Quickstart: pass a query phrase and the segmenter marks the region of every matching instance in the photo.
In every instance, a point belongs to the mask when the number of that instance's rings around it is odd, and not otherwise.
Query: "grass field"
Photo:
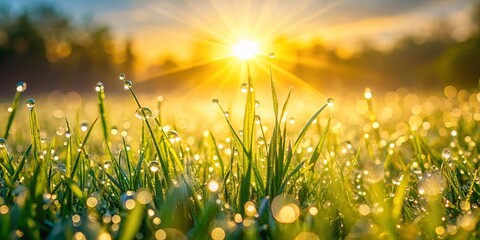
[[[249,78],[241,87],[244,99],[243,116],[230,116],[222,99],[204,99],[213,103],[215,111],[202,114],[217,116],[218,122],[203,121],[201,110],[191,115],[195,122],[174,118],[178,111],[164,111],[165,103],[161,98],[151,106],[143,105],[134,91],[134,85],[121,74],[119,84],[124,84],[126,95],[115,97],[114,104],[108,100],[108,92],[101,83],[94,86],[97,96],[82,103],[77,95],[61,96],[70,100],[63,109],[49,106],[47,98],[35,100],[22,98],[27,85],[19,82],[14,100],[5,104],[0,117],[1,138],[0,143],[0,239],[278,239],[479,239],[480,180],[478,174],[479,162],[480,93],[447,87],[436,95],[421,96],[402,89],[376,97],[368,88],[355,99],[323,99],[311,104],[318,110],[289,116],[290,93],[279,97],[272,78],[269,114],[259,117],[253,80]]]

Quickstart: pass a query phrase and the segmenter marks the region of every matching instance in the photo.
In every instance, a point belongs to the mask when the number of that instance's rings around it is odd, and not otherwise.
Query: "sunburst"
[[[190,2],[181,8],[174,4],[160,6],[152,5],[152,9],[188,27],[193,34],[192,41],[197,43],[196,50],[202,49],[200,56],[196,56],[196,61],[166,72],[161,73],[148,79],[153,80],[168,75],[190,70],[189,69],[203,67],[210,72],[210,76],[202,80],[197,80],[198,87],[214,82],[219,86],[234,84],[245,81],[245,72],[249,69],[260,74],[270,74],[270,69],[274,69],[285,84],[306,88],[311,91],[317,91],[293,74],[287,66],[292,66],[299,61],[298,57],[295,53],[299,46],[295,44],[295,39],[300,37],[286,34],[293,28],[297,28],[338,4],[339,1],[319,8],[313,0],[306,0],[297,3],[291,7],[286,7],[276,1],[266,1],[262,3],[247,1],[211,1],[198,3]],[[271,60],[269,56],[271,52],[275,52],[275,61]],[[310,11],[313,4],[317,11]],[[238,75],[241,79],[231,79]]]

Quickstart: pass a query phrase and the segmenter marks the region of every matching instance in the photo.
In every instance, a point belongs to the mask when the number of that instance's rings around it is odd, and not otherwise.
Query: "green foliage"
[[[161,123],[149,108],[141,104],[130,81],[122,79],[133,100],[135,115],[141,125],[115,138],[106,126],[115,125],[104,98],[103,85],[97,85],[99,115],[89,124],[72,124],[69,119],[62,120],[65,132],[49,139],[44,137],[47,126],[41,128],[39,121],[47,115],[29,103],[28,122],[11,115],[3,116],[13,132],[19,127],[29,128],[26,138],[19,134],[11,135],[0,148],[0,238],[57,239],[88,238],[123,239],[339,239],[347,238],[366,239],[448,238],[453,239],[478,239],[480,190],[477,136],[478,118],[472,111],[479,107],[478,92],[461,91],[456,98],[446,97],[444,108],[429,110],[432,116],[443,116],[438,119],[421,116],[401,106],[396,106],[395,111],[407,110],[408,115],[382,121],[374,109],[375,99],[367,98],[366,116],[357,116],[359,125],[351,124],[342,131],[342,122],[346,125],[352,116],[351,112],[344,116],[333,114],[333,100],[321,103],[305,123],[295,129],[286,119],[291,90],[281,106],[272,74],[270,83],[273,105],[272,124],[258,116],[255,107],[256,97],[253,78],[249,75],[241,133],[235,127],[218,100],[214,100],[225,117],[225,132],[220,135],[198,129],[199,138],[188,144],[180,138],[183,129]],[[19,102],[19,96],[15,96],[14,102]]]

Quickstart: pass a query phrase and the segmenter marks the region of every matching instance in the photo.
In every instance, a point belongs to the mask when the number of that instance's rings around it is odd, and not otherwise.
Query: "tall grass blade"
[[[12,102],[11,109],[11,111],[8,118],[7,124],[4,135],[3,139],[8,139],[10,129],[14,121],[14,120],[19,103],[21,94],[21,92],[17,91]]]

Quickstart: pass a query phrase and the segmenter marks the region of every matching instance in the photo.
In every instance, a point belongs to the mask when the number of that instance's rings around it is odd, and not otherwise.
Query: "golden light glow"
[[[162,7],[152,4],[151,8],[156,12],[195,31],[193,37],[187,40],[192,42],[190,52],[188,48],[182,47],[182,51],[187,53],[184,59],[174,54],[172,60],[184,62],[177,66],[137,75],[138,81],[159,81],[167,76],[179,75],[192,80],[193,85],[182,95],[206,95],[220,97],[225,94],[224,90],[242,82],[251,74],[258,78],[268,77],[272,71],[278,76],[279,87],[290,87],[294,85],[296,90],[306,92],[308,96],[321,94],[319,89],[295,75],[291,72],[298,63],[316,67],[324,67],[328,64],[326,61],[297,55],[297,50],[310,44],[309,38],[289,34],[290,30],[298,28],[336,5],[337,3],[323,6],[312,13],[308,8],[313,1],[307,0],[301,4],[293,4],[295,11],[290,8],[286,8],[283,14],[276,9],[276,4],[268,1],[260,8],[247,5],[241,9],[236,9],[228,3],[218,3],[214,0],[208,4],[197,5],[192,4],[192,9],[196,14],[177,8],[173,5]],[[263,93],[258,92],[261,99]],[[151,56],[157,61],[158,57]],[[193,71],[198,72],[192,76]],[[249,14],[237,14],[243,12]],[[175,46],[181,46],[175,42]]]
[[[259,44],[256,42],[249,40],[242,40],[240,41],[234,45],[232,51],[233,51],[233,55],[243,60],[248,60],[250,59],[259,53]]]
[[[296,199],[291,196],[287,195],[280,195],[276,197],[275,197],[271,205],[272,214],[276,221],[280,222],[281,223],[292,223],[296,221],[300,215],[300,210],[297,203]]]

